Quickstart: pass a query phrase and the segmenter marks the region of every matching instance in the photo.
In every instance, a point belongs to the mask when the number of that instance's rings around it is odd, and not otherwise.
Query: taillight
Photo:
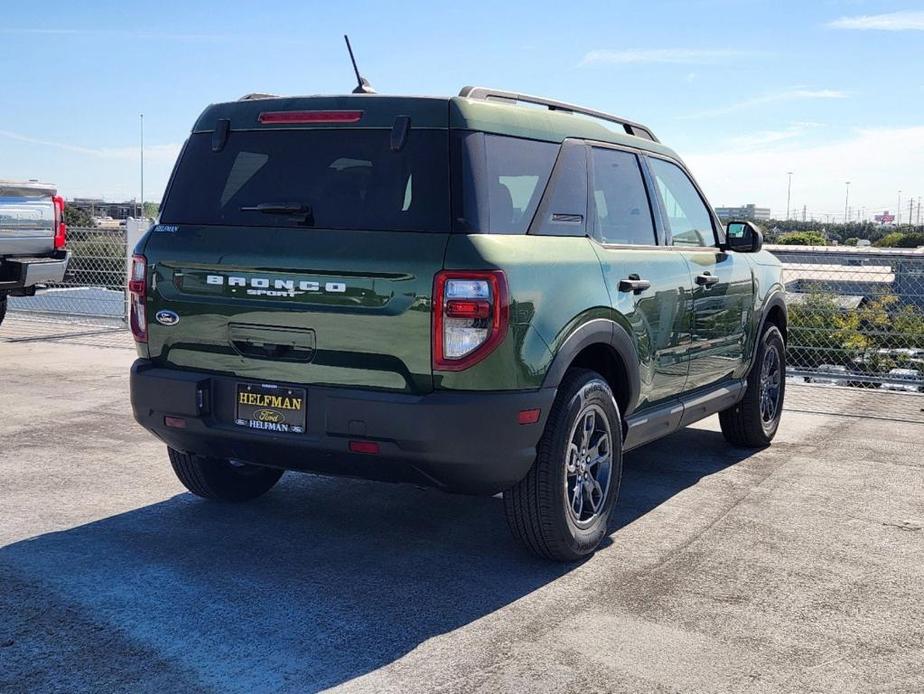
[[[509,308],[506,278],[502,271],[441,271],[435,276],[433,303],[433,370],[444,371],[458,371],[468,368],[485,358],[503,339],[507,332]]]
[[[54,224],[54,250],[60,250],[64,249],[66,245],[67,227],[64,221],[64,214],[65,202],[62,196],[56,194],[53,199],[55,217]]]
[[[323,123],[355,123],[361,119],[363,111],[352,111],[340,110],[338,111],[285,111],[263,112],[259,114],[258,119],[261,124],[300,124]]]
[[[136,342],[147,342],[147,328],[145,312],[146,296],[146,260],[144,256],[134,255],[132,259],[131,273],[129,278],[128,287],[130,295],[130,329]]]

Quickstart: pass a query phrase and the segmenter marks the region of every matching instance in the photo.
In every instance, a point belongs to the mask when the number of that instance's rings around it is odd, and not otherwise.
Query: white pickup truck
[[[63,218],[64,201],[53,185],[39,183],[34,181],[20,182],[0,180],[0,323],[5,316],[8,296],[28,296],[34,294],[37,287],[62,281],[66,270],[69,255],[65,247],[67,231]]]

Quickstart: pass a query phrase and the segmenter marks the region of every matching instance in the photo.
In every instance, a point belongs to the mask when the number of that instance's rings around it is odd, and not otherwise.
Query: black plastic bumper
[[[146,360],[137,360],[131,369],[131,400],[136,420],[168,445],[181,451],[315,473],[424,484],[466,493],[493,494],[512,486],[526,475],[535,458],[535,450],[556,392],[554,388],[520,392],[435,392],[424,396],[330,387],[307,387],[307,433],[283,434],[246,429],[233,424],[235,385],[248,380],[156,367]],[[350,441],[373,441],[379,444],[379,454],[350,453]],[[519,425],[517,416],[522,410],[541,409],[538,423]],[[165,426],[165,416],[183,418],[185,429]]]

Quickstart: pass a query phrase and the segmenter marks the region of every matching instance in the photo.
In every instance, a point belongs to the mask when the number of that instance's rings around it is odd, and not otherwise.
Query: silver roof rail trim
[[[481,87],[466,86],[460,91],[459,96],[467,98],[485,100],[497,100],[526,103],[545,106],[550,110],[579,114],[607,121],[622,126],[626,133],[656,142],[660,142],[647,126],[607,113],[555,100],[520,93]]]
[[[246,101],[268,99],[274,98],[278,98],[278,95],[263,93],[249,93],[239,98],[238,101]]]

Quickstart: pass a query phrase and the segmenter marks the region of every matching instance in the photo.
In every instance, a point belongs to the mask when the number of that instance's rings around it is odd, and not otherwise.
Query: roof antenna
[[[366,79],[360,75],[348,36],[344,35],[349,54],[357,80],[358,86],[352,90],[354,94],[375,94],[376,92],[367,79]]]

